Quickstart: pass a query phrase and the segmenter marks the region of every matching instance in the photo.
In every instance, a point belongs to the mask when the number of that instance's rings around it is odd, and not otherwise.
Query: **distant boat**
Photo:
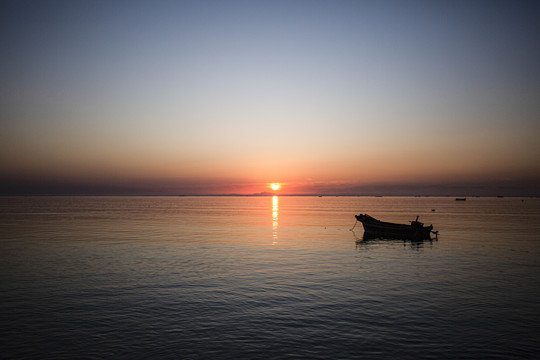
[[[411,221],[411,224],[399,224],[380,221],[366,214],[361,214],[359,215],[355,215],[356,220],[361,222],[363,225],[365,234],[369,237],[380,236],[384,238],[402,239],[411,240],[427,240],[431,239],[431,234],[433,227],[432,225],[428,226],[424,226],[424,224],[418,221],[418,215],[415,221]]]
[[[466,201],[466,198],[457,198],[454,200],[459,201]]]

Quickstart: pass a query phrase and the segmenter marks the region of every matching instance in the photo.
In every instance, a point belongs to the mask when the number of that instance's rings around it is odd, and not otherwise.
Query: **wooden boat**
[[[366,214],[361,214],[359,215],[355,215],[356,220],[361,222],[364,228],[364,232],[371,237],[379,236],[385,238],[399,239],[416,240],[426,240],[431,239],[431,234],[433,227],[432,225],[428,226],[424,226],[424,224],[418,221],[418,215],[415,221],[411,221],[410,225],[404,224],[399,224],[380,221]]]

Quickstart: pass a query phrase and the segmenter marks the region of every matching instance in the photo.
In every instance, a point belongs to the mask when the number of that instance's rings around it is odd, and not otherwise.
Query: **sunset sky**
[[[540,1],[76,1],[2,1],[0,4],[0,194],[215,194],[272,192],[270,183],[280,183],[282,194],[540,195]]]

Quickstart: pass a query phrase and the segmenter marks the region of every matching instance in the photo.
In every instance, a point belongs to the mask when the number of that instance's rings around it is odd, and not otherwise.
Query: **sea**
[[[8,359],[532,359],[540,352],[540,198],[470,197],[461,202],[452,197],[255,196],[87,197],[20,197],[0,197],[0,357]],[[439,232],[432,240],[418,241],[379,239],[364,240],[362,223],[355,223],[354,214],[365,213],[385,221],[407,223],[417,218]]]

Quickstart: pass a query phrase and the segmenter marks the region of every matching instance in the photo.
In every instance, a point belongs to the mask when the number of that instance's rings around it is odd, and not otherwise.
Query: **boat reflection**
[[[278,234],[278,219],[279,205],[279,201],[278,196],[273,196],[272,199],[272,232],[273,240],[272,245],[273,245],[277,244]]]
[[[434,239],[419,240],[403,239],[396,238],[382,237],[377,234],[368,233],[364,232],[361,236],[358,236],[354,230],[351,230],[355,239],[357,250],[368,248],[366,247],[377,244],[386,243],[390,243],[403,244],[404,248],[408,246],[413,249],[419,249],[424,248],[425,245],[429,245],[429,247],[432,247]]]

